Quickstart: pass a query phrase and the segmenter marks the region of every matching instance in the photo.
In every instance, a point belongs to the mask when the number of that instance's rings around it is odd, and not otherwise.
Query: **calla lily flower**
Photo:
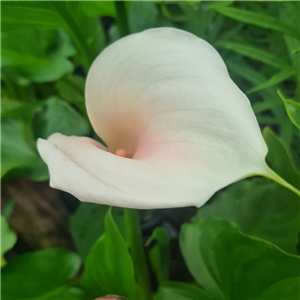
[[[38,139],[38,151],[50,169],[50,186],[70,193],[82,201],[132,208],[146,209],[191,206],[200,207],[218,190],[238,180],[257,174],[268,174],[269,170],[265,163],[267,148],[249,101],[232,80],[222,59],[218,53],[210,44],[194,35],[181,30],[166,28],[158,28],[131,35],[121,39],[104,50],[95,60],[88,74],[86,85],[86,105],[89,118],[95,131],[107,144],[107,148],[91,138],[54,134],[47,140]]]

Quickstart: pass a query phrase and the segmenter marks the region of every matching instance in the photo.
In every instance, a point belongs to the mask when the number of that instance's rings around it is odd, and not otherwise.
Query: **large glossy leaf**
[[[50,249],[37,252],[29,253],[21,255],[12,260],[2,269],[1,288],[3,299],[12,300],[19,300],[32,299],[41,297],[66,284],[68,280],[72,279],[78,271],[81,263],[79,258],[76,254],[64,249]]]
[[[92,247],[99,238],[105,231],[105,216],[108,211],[109,207],[108,206],[90,203],[81,203],[77,211],[71,217],[71,232],[78,252],[84,261]],[[122,208],[114,208],[112,211],[113,217],[121,233],[123,232],[124,228],[124,213]]]
[[[245,180],[229,186],[226,190],[219,193],[206,205],[198,209],[197,213],[193,220],[196,221],[213,216],[235,223],[242,232],[270,241],[283,249],[291,253],[296,253],[296,246],[298,242],[298,235],[300,228],[300,216],[299,201],[298,197],[286,189],[266,179],[254,179],[252,180]]]
[[[210,294],[203,289],[195,285],[185,283],[177,282],[165,282],[159,286],[158,292],[155,294],[154,299],[157,300],[210,300],[214,299]]]
[[[2,43],[1,48],[2,52],[1,55],[2,59],[1,64],[2,67],[12,67],[30,80],[36,82],[47,82],[56,80],[64,75],[72,72],[73,68],[72,63],[66,59],[75,54],[75,49],[71,46],[69,38],[66,34],[62,32],[58,33],[53,31],[23,30],[9,33],[3,33],[1,39]]]
[[[214,218],[210,218],[191,224],[184,224],[180,233],[180,245],[182,253],[189,269],[195,280],[214,296],[223,299],[239,300],[256,299],[273,286],[284,280],[291,278],[300,276],[300,257],[288,254],[273,244],[266,241],[243,234],[233,224]],[[277,299],[283,299],[287,295],[286,291],[290,289],[289,300],[295,300],[299,298],[299,289],[291,289],[290,285],[277,287]]]
[[[84,118],[73,108],[67,103],[57,98],[50,98],[45,104],[45,105],[38,110],[35,115],[33,121],[34,130],[36,138],[48,138],[51,134],[56,133],[60,133],[68,135],[86,135],[89,131],[89,126]]]
[[[263,135],[266,142],[268,146],[269,151],[267,155],[267,161],[274,171],[278,173],[282,177],[291,184],[297,188],[299,188],[300,182],[300,175],[298,171],[295,167],[292,160],[289,152],[285,144],[281,140],[270,128],[266,127],[263,131]]]
[[[82,287],[90,293],[94,298],[100,295],[113,294],[127,297],[130,299],[140,299],[140,293],[139,288],[135,280],[133,262],[126,244],[112,216],[110,211],[108,211],[105,217],[105,232],[97,241],[92,248],[87,258],[85,265],[85,270],[82,277],[81,282]]]

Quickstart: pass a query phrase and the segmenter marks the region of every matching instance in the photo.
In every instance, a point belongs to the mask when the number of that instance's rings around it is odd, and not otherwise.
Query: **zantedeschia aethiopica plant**
[[[240,179],[257,174],[273,178],[277,177],[267,166],[265,162],[267,148],[249,101],[231,79],[224,63],[217,51],[205,41],[187,32],[169,28],[158,28],[131,35],[118,41],[102,52],[93,64],[89,72],[86,84],[86,101],[87,111],[92,125],[97,134],[104,140],[108,148],[87,137],[69,137],[54,133],[48,140],[39,140],[38,145],[39,152],[49,168],[52,187],[66,191],[83,201],[133,208],[160,208],[190,206],[201,206],[218,190]]]

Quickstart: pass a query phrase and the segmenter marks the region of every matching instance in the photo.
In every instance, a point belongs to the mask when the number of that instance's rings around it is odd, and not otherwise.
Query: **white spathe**
[[[266,172],[265,158],[267,149],[248,99],[229,77],[226,66],[217,51],[205,41],[187,32],[170,28],[157,28],[128,36],[111,45],[98,56],[90,69],[86,84],[86,104],[89,117],[94,130],[108,144],[108,149],[89,138],[54,134],[47,140],[38,140],[38,149],[50,172],[51,186],[70,193],[82,201],[125,207],[143,209],[194,206],[200,207],[218,190],[238,180],[252,175]],[[117,156],[112,153],[121,148],[125,150],[131,159]]]

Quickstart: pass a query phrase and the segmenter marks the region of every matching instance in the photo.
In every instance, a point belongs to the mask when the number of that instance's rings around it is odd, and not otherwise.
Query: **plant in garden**
[[[36,139],[42,139],[39,149],[50,170],[52,186],[67,191],[83,201],[74,213],[78,201],[61,192],[55,194],[65,211],[71,206],[70,231],[74,244],[70,249],[58,249],[49,242],[47,250],[26,242],[15,221],[28,210],[18,193],[4,201],[1,222],[2,246],[1,295],[6,300],[79,300],[102,299],[107,295],[116,295],[134,300],[206,300],[210,299],[237,300],[297,300],[300,295],[300,283],[299,128],[299,2],[197,1],[34,1],[6,1],[1,3],[2,66],[2,166],[1,173],[5,192],[12,190],[14,178],[25,177],[32,181],[49,180],[49,173],[36,148]],[[188,215],[189,209],[147,210],[139,211],[122,207],[147,208],[181,206],[202,206]],[[22,222],[24,229],[28,229],[28,222]],[[120,207],[111,207],[97,203],[103,203]],[[38,236],[32,235],[31,240],[38,240]],[[59,213],[56,206],[53,214]],[[42,210],[42,219],[47,212]]]

